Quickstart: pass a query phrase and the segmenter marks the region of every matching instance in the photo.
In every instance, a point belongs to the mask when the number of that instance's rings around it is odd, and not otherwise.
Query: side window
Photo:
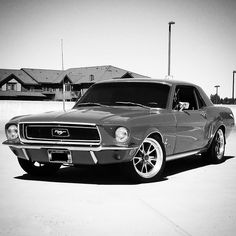
[[[195,91],[196,99],[198,104],[198,108],[201,109],[205,107],[206,105],[198,90],[196,88]]]
[[[194,91],[194,87],[188,86],[176,86],[173,103],[172,108],[173,109],[175,110],[179,108],[178,107],[179,102],[188,102],[189,104],[189,109],[187,110],[196,110],[198,109],[198,105],[196,100],[196,96]]]

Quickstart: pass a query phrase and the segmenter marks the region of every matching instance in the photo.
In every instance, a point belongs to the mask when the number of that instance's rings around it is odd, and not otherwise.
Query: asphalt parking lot
[[[124,236],[129,235],[208,235],[233,235],[236,231],[236,157],[236,129],[230,136],[226,148],[227,161],[219,165],[207,165],[200,159],[196,157],[186,158],[181,160],[170,162],[167,165],[163,181],[145,184],[132,184],[123,176],[119,168],[112,168],[108,166],[100,168],[62,168],[55,176],[48,178],[32,178],[21,170],[14,155],[7,146],[0,145],[1,162],[0,171],[0,235],[15,235],[19,236],[36,235],[42,236],[47,235],[120,235]],[[4,141],[5,137],[3,130],[0,130],[0,142]]]

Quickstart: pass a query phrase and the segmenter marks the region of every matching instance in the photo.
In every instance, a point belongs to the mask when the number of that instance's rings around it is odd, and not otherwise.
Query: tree
[[[215,94],[216,95],[210,95],[210,98],[214,105],[215,104],[219,104],[221,100],[219,95]]]

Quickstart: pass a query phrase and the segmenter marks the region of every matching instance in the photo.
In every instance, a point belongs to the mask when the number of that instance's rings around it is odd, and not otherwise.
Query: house
[[[63,100],[63,84],[65,84],[65,100],[75,100],[81,96],[82,92],[88,88],[97,81],[120,78],[148,77],[143,75],[142,75],[109,65],[105,66],[98,66],[88,67],[72,68],[64,71],[60,70],[33,69],[29,68],[24,68],[17,70],[0,69],[0,99],[15,99],[48,100]]]
[[[63,71],[61,70],[56,70],[40,69],[22,68],[21,70],[24,72],[33,79],[40,85],[41,93],[49,100],[63,100],[61,99],[56,97],[55,95],[57,91],[60,91],[61,95],[62,93],[62,84],[57,84],[59,83],[54,82],[57,78]]]
[[[72,91],[71,95],[72,99],[79,96],[81,92],[85,91],[93,84],[99,81],[111,79],[122,78],[141,78],[148,77],[143,75],[132,72],[116,67],[109,65],[105,66],[98,66],[88,67],[72,68],[67,70],[60,74],[60,76],[53,82],[57,84],[62,84],[64,80],[67,85],[66,86],[66,90],[68,91]]]
[[[46,98],[40,91],[41,91],[40,85],[33,79],[23,71],[22,70],[0,69],[0,99],[4,99],[25,100],[29,99],[34,100],[42,100]]]

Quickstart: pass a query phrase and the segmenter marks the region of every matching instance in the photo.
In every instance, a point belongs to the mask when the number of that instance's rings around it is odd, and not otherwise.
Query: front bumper
[[[87,164],[85,165],[104,164],[109,164],[125,162],[131,161],[138,149],[138,146],[131,146],[127,147],[119,146],[85,146],[67,145],[49,144],[51,145],[45,144],[25,144],[20,142],[16,142],[7,140],[2,144],[8,145],[13,152],[17,157],[33,161],[44,163],[50,162],[49,153],[50,151],[55,150],[61,151],[62,150],[69,151],[71,156],[70,160],[65,162],[63,161],[56,161],[54,162],[65,164],[74,165]]]

